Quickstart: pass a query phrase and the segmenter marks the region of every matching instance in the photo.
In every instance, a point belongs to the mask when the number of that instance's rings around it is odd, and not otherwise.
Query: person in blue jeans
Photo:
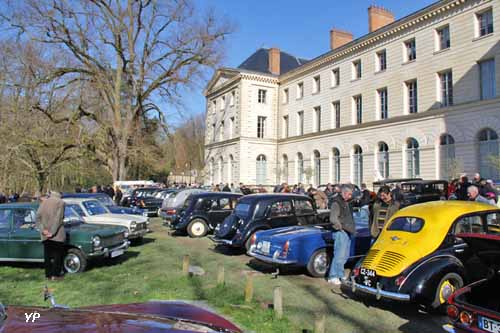
[[[330,267],[327,281],[333,285],[340,286],[341,284],[341,280],[344,279],[344,266],[349,256],[350,250],[351,238],[355,236],[355,224],[352,209],[349,203],[352,199],[353,193],[352,187],[348,185],[342,185],[340,195],[335,197],[331,207],[330,216],[330,221],[333,225],[334,231],[332,237],[334,241],[334,255]]]

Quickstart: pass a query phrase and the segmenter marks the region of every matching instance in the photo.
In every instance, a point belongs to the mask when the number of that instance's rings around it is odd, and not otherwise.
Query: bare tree
[[[232,30],[230,25],[215,17],[213,13],[199,14],[188,0],[86,0],[78,1],[56,0],[28,0],[23,2],[12,2],[3,17],[26,38],[49,46],[52,52],[64,54],[70,60],[58,66],[48,75],[42,78],[42,82],[55,82],[65,88],[81,89],[81,99],[75,112],[78,117],[85,117],[91,130],[88,146],[111,173],[114,180],[126,178],[130,160],[130,155],[145,119],[155,116],[163,122],[165,112],[161,108],[162,103],[170,103],[176,99],[181,88],[194,83],[203,75],[206,68],[218,65],[222,55],[224,37]],[[64,122],[76,116],[55,117],[42,103],[37,109],[43,112],[54,122]]]

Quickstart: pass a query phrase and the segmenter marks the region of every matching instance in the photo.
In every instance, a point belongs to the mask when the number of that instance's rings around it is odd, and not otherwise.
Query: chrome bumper
[[[209,237],[209,239],[217,244],[218,244],[231,245],[229,246],[233,245],[233,241],[232,240],[220,239],[216,238],[212,236],[213,237]]]
[[[105,248],[101,250],[93,252],[88,254],[88,257],[94,257],[105,256],[109,256],[111,252],[118,250],[125,250],[129,248],[130,243],[128,240],[124,240],[123,243],[115,247],[111,248]]]
[[[346,280],[342,281],[342,284],[347,287],[351,288],[352,292],[354,293],[359,290],[360,291],[368,294],[375,295],[377,300],[383,298],[395,300],[397,301],[408,302],[410,301],[410,295],[385,291],[381,289],[380,283],[377,283],[377,287],[375,288],[368,287],[360,284],[357,284],[354,277],[351,277],[350,280]]]
[[[448,332],[449,333],[456,333],[459,332],[455,329],[453,325],[449,324],[444,324],[442,327],[444,331]]]
[[[295,260],[288,260],[270,257],[263,255],[257,253],[253,251],[252,247],[247,253],[249,255],[263,262],[274,264],[283,265],[290,265],[295,264],[298,262]]]
[[[128,239],[133,239],[137,238],[142,237],[149,232],[147,228],[144,229],[140,230],[129,233]]]

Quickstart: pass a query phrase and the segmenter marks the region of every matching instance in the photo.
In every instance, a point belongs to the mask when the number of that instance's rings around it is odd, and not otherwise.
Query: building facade
[[[448,179],[459,173],[480,172],[484,178],[499,180],[500,87],[496,83],[500,78],[497,62],[500,58],[498,30],[500,26],[500,0],[443,0],[396,21],[387,9],[371,6],[368,11],[370,33],[355,40],[349,32],[337,30],[330,31],[330,51],[310,61],[296,58],[275,48],[258,50],[236,69],[220,68],[204,90],[207,101],[206,162],[206,183],[222,182],[270,185],[282,182],[319,184],[346,182],[359,184],[387,178],[421,177],[425,179]]]

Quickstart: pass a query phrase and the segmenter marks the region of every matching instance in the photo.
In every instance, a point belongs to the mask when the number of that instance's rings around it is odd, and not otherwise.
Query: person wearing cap
[[[64,213],[65,205],[59,192],[50,192],[49,197],[41,202],[36,215],[37,226],[40,231],[41,239],[44,246],[44,252],[45,274],[47,279],[54,280],[59,280],[63,278],[63,266],[64,246],[66,238],[66,235],[64,227]]]

